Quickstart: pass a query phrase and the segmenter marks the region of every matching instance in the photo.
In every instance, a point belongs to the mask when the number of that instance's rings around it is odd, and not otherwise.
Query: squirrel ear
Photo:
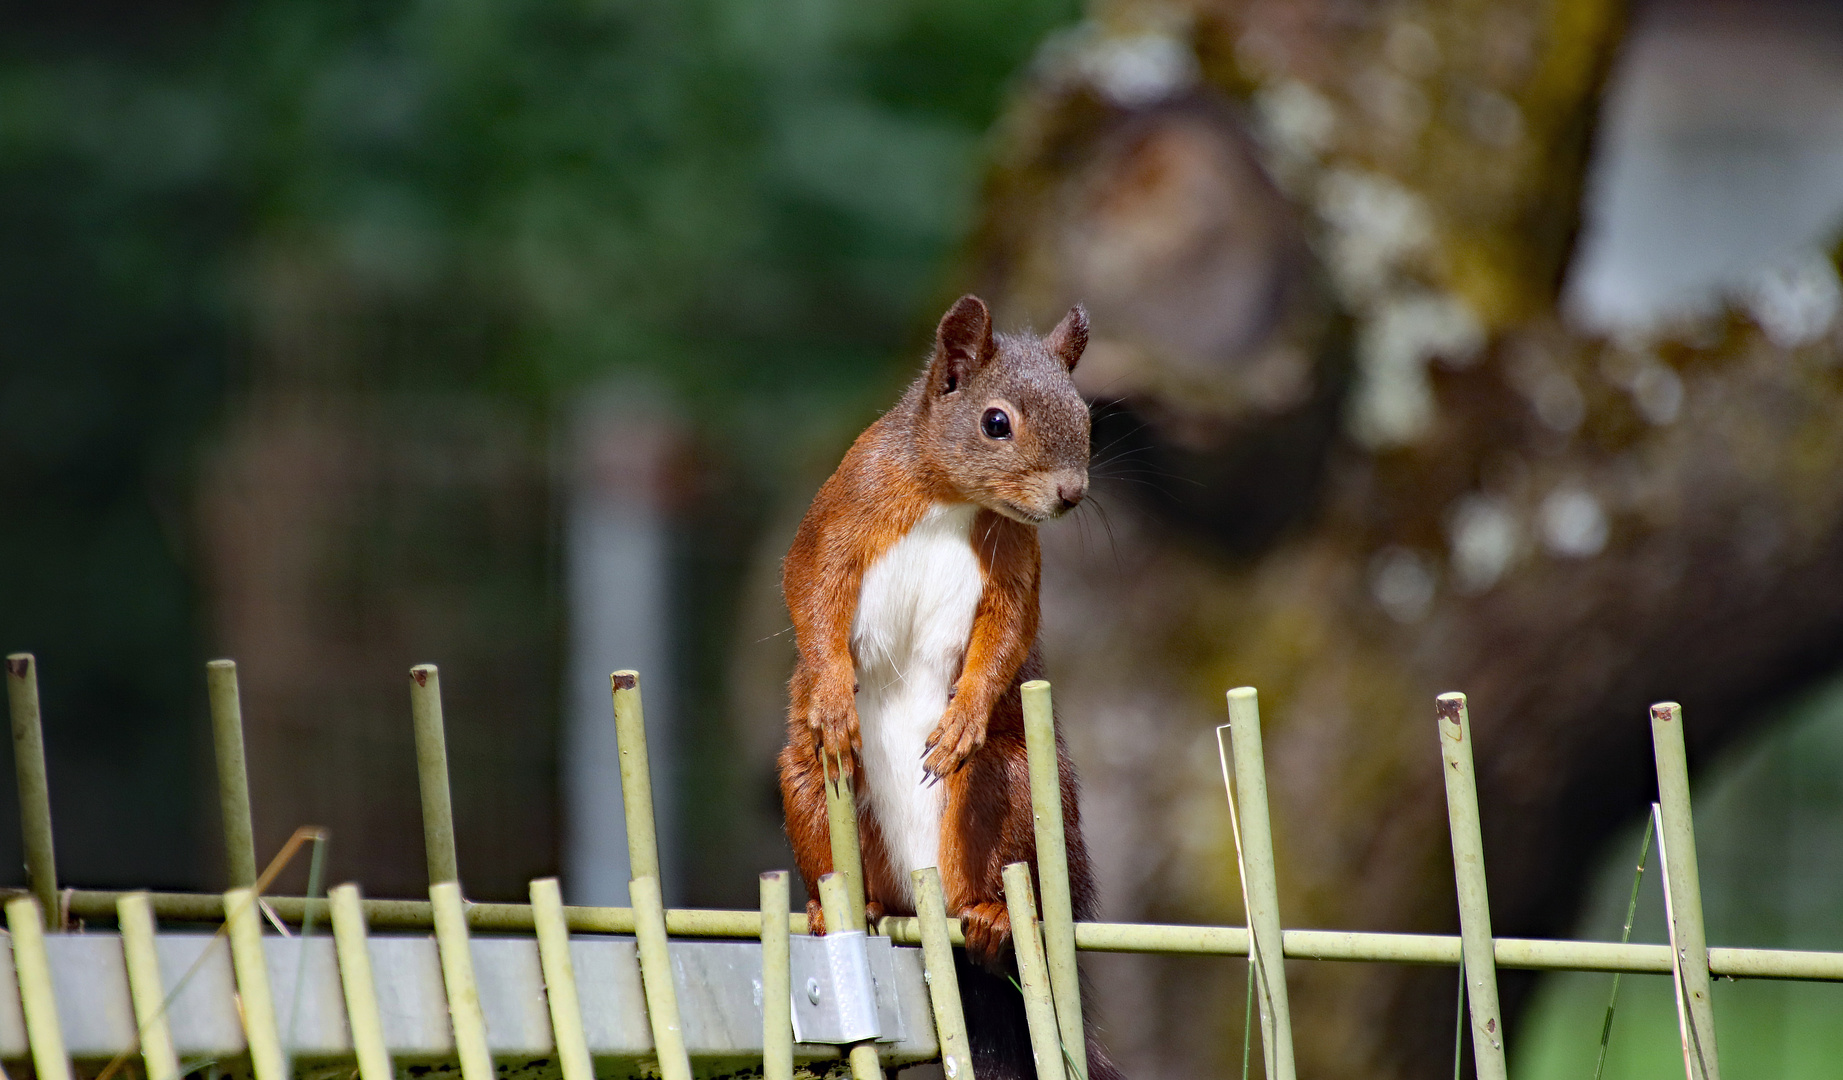
[[[936,395],[955,391],[989,361],[994,351],[990,313],[984,302],[975,296],[967,295],[960,298],[946,313],[937,328],[935,352],[930,365],[929,386]]]
[[[1078,304],[1070,309],[1068,313],[1044,339],[1045,347],[1062,361],[1066,369],[1072,372],[1080,359],[1088,343],[1089,326],[1088,317],[1084,307]]]

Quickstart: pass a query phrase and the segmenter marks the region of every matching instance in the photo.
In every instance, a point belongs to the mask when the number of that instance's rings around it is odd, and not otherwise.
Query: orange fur
[[[1086,341],[1086,318],[1077,310],[1048,338],[993,338],[983,303],[966,297],[944,317],[931,364],[900,404],[862,433],[815,498],[783,563],[783,591],[797,639],[798,659],[789,687],[788,742],[779,759],[788,834],[809,893],[808,914],[822,927],[816,881],[832,869],[821,754],[854,772],[862,740],[857,725],[851,632],[865,573],[937,503],[977,503],[970,537],[983,579],[962,667],[929,746],[925,767],[947,785],[939,858],[948,909],[965,921],[970,953],[995,963],[1009,935],[1001,875],[1004,864],[1036,860],[1019,686],[1042,673],[1038,648],[1040,552],[1035,525],[1074,505],[1086,485],[1087,415],[1067,376]],[[860,797],[859,824],[868,903],[880,911],[908,912],[909,889],[891,862],[880,824]],[[1092,914],[1093,884],[1081,832],[1075,772],[1059,746],[1071,883],[1078,918]],[[993,403],[1005,408],[1017,426],[1000,455],[963,432]]]

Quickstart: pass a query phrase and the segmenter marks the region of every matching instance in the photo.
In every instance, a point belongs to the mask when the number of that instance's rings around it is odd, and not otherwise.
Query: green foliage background
[[[200,458],[230,398],[257,370],[278,270],[305,265],[388,332],[388,344],[339,377],[364,392],[466,391],[514,401],[544,422],[584,383],[624,368],[663,384],[740,468],[771,477],[811,443],[855,426],[906,370],[973,204],[983,141],[1007,86],[1048,32],[1077,18],[1073,0],[682,0],[427,0],[369,3],[282,0],[141,7],[91,2],[9,14],[0,46],[0,469],[6,510],[0,529],[0,645],[40,654],[65,878],[178,885],[190,875],[194,808],[180,796],[203,761],[199,667],[206,648],[190,502]]]

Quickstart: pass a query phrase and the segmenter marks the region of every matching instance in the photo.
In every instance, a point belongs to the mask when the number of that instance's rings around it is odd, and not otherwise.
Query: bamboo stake
[[[1247,914],[1252,936],[1266,1069],[1269,1080],[1295,1080],[1295,1065],[1289,1001],[1283,959],[1284,953],[1257,697],[1253,687],[1242,687],[1227,692],[1235,788],[1237,833],[1241,847]]]
[[[828,928],[840,926],[839,932],[850,932],[841,928],[848,924],[851,899],[848,878],[840,872],[835,871],[821,876],[819,886],[822,907]],[[847,1053],[853,1080],[883,1080],[884,1074],[878,1059],[876,1043],[873,1039],[851,1044]]]
[[[420,664],[411,669],[411,694],[426,853],[430,884],[458,882],[458,868],[438,668],[432,664]]]
[[[761,923],[764,1080],[793,1080],[793,1044],[791,1005],[789,919],[790,901],[789,874],[785,871],[773,871],[760,874]]]
[[[290,1080],[290,1073],[280,1040],[262,942],[261,924],[255,892],[249,888],[232,888],[223,894],[229,940],[243,1023],[255,1080]]]
[[[344,999],[360,1080],[393,1080],[394,1072],[385,1042],[367,941],[367,928],[358,886],[349,882],[329,890],[331,920]]]
[[[136,1019],[137,1035],[147,1073],[147,1080],[178,1080],[180,1069],[166,1016],[166,993],[159,968],[155,940],[156,927],[151,905],[146,893],[128,893],[118,901],[118,920],[132,1005]]]
[[[1450,693],[1437,697],[1437,722],[1442,750],[1467,989],[1471,1013],[1475,1070],[1480,1080],[1503,1080],[1507,1075],[1501,1017],[1495,974],[1494,952],[1466,700],[1464,694]]]
[[[63,1039],[44,940],[44,920],[35,899],[26,895],[7,902],[5,909],[25,1023],[36,1076],[41,1080],[71,1080],[71,1070]],[[12,661],[17,657],[9,657],[9,669]]]
[[[43,742],[41,713],[34,655],[28,653],[17,653],[7,656],[7,679],[24,853],[29,885],[39,904],[47,929],[61,930],[48,780]]]
[[[233,660],[219,659],[207,663],[207,684],[214,735],[215,753],[219,783],[219,798],[230,887],[246,888],[255,886],[257,871],[237,668]]]
[[[844,772],[842,760],[835,772],[828,771],[826,755],[822,749],[821,760],[827,806],[828,826],[833,869],[843,875],[847,901],[841,916],[845,921],[837,926],[841,930],[867,930],[866,901],[853,779]],[[826,915],[828,927],[832,925],[832,915]]]
[[[1038,877],[1041,887],[1042,923],[1050,982],[1063,1046],[1078,1079],[1087,1077],[1087,1062],[1061,792],[1061,775],[1049,682],[1034,680],[1022,684],[1021,693],[1031,785]]]
[[[945,1080],[973,1080],[974,1073],[951,941],[949,937],[943,888],[938,868],[928,867],[911,872],[917,910],[915,920],[921,937],[925,974],[938,1036]]]
[[[450,880],[431,883],[430,892],[438,949],[457,1055],[464,1080],[493,1080],[495,1073],[488,1044],[472,959],[470,942],[459,882]]]
[[[634,904],[637,942],[644,994],[662,1080],[690,1080],[691,1072],[685,1045],[658,880],[648,876],[632,879],[629,888]]]
[[[557,878],[544,878],[531,881],[529,888],[546,993],[563,1080],[593,1080],[593,1069],[588,1050],[570,950],[569,933],[563,917],[560,887]]]
[[[1064,1080],[1067,1076],[1038,923],[1029,866],[1021,861],[1004,866],[1003,878],[1012,937],[1038,1080]]]
[[[1702,909],[1680,704],[1668,702],[1652,705],[1650,714],[1660,798],[1660,859],[1670,909],[1669,918],[1674,954],[1680,974],[1686,1019],[1684,1037],[1686,1060],[1693,1063],[1689,1080],[1719,1080],[1716,1033],[1712,1009],[1710,969]]]
[[[617,733],[624,812],[630,859],[630,876],[634,879],[650,877],[663,888],[659,859],[654,804],[650,779],[650,767],[639,674],[631,670],[620,670],[611,674],[612,700]]]

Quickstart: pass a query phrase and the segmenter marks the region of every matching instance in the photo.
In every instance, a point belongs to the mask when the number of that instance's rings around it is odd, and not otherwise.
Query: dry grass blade
[[[1231,774],[1228,748],[1223,735],[1233,725],[1225,724],[1216,728],[1220,764],[1230,816],[1231,831],[1236,850],[1238,874],[1244,905],[1244,921],[1248,929],[1248,960],[1251,972],[1250,983],[1251,992],[1258,985],[1263,1002],[1263,1011],[1265,1015],[1265,1001],[1271,1000],[1269,965],[1264,963],[1254,932],[1251,900],[1248,889],[1246,864],[1243,847],[1235,789]],[[1264,1055],[1272,1055],[1273,1049],[1264,1042],[1263,1049]],[[1244,1045],[1244,1058],[1248,1054]]]
[[[136,1030],[133,1040],[96,1076],[94,1080],[112,1080],[127,1064],[141,1046],[141,1039],[147,1025],[166,1015],[172,1004],[210,957],[212,949],[208,946],[167,995],[157,1012]],[[253,901],[284,871],[304,844],[314,842],[317,850],[329,833],[323,826],[303,826],[296,829],[258,878],[253,890]],[[213,935],[213,943],[227,934],[228,918]]]
[[[1621,945],[1628,944],[1633,925],[1640,886],[1647,862],[1656,821],[1654,816],[1648,818],[1629,899],[1620,941]],[[1615,972],[1598,1048],[1593,1080],[1601,1080],[1608,1048],[1622,973]]]

